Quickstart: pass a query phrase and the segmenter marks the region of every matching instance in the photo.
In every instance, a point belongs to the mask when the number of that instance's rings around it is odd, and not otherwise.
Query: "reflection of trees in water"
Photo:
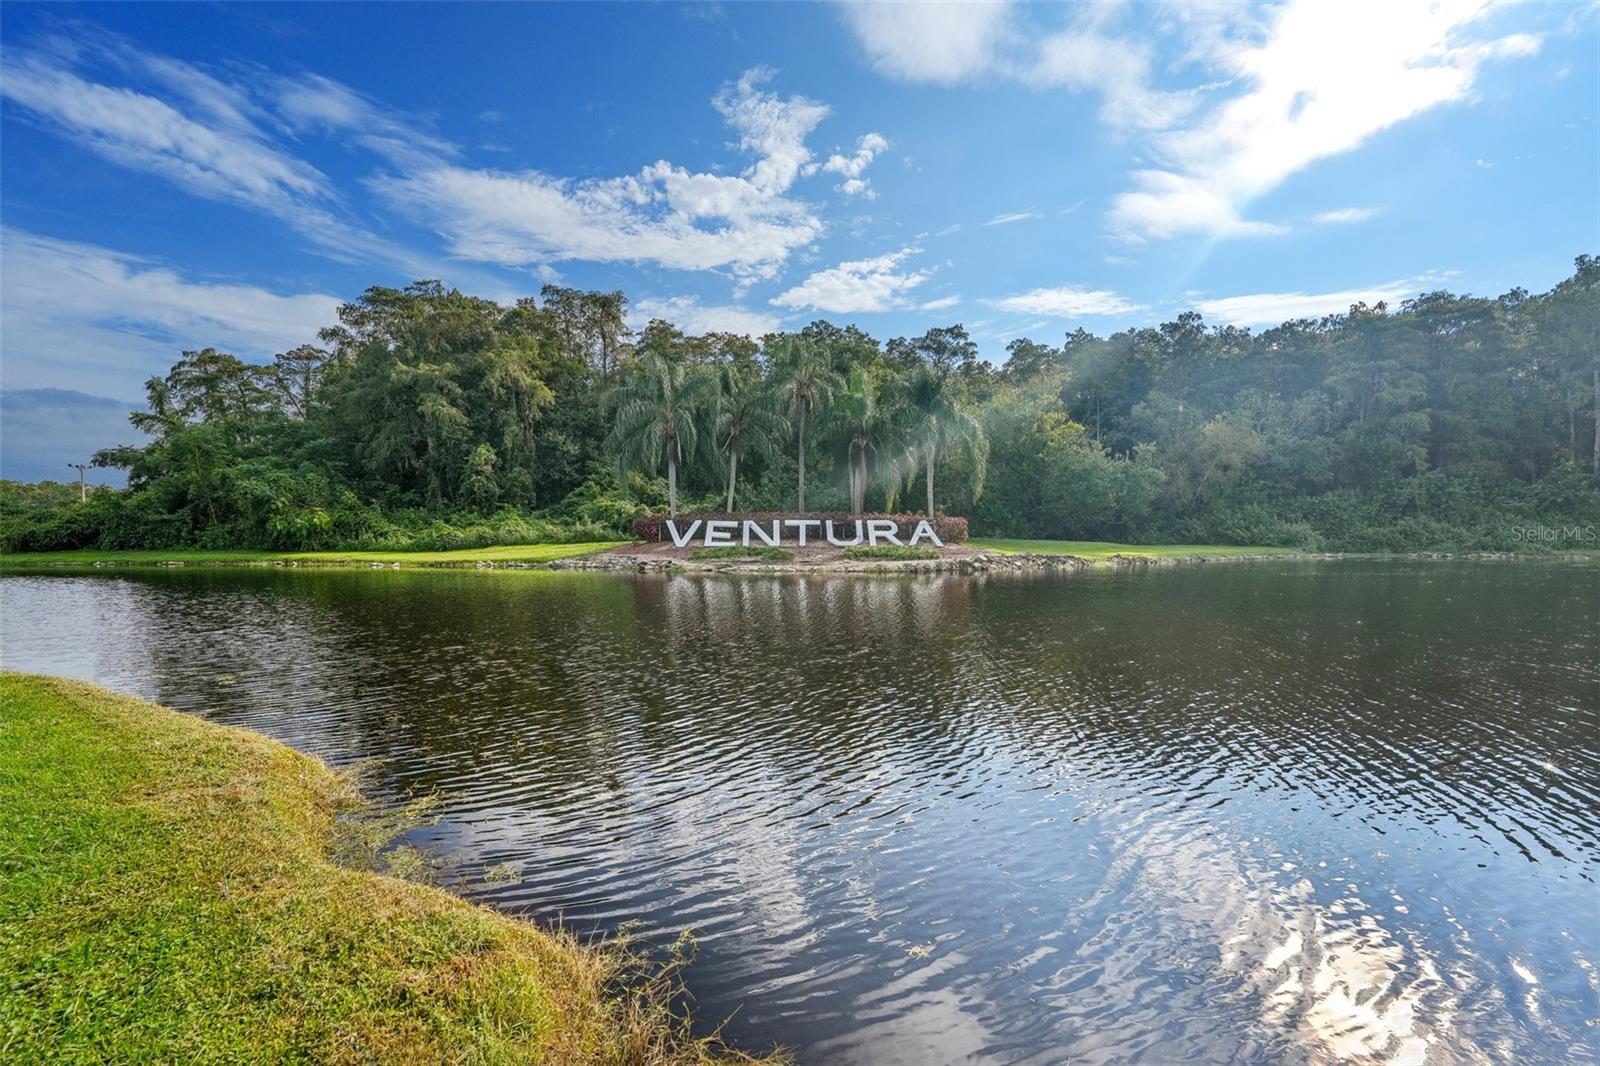
[[[770,1017],[806,1017],[807,1038],[849,1059],[853,1039],[907,1049],[937,1030],[955,1047],[1071,1046],[1085,1060],[1167,1017],[1167,1036],[1205,1061],[1245,1031],[1268,1058],[1294,1042],[1383,1058],[1492,1005],[1497,963],[1462,947],[1442,898],[1489,903],[1534,887],[1568,898],[1533,875],[1593,859],[1597,802],[1593,570],[1572,567],[1246,565],[1145,574],[961,578],[647,576],[523,573],[175,572],[114,579],[6,580],[6,664],[37,670],[72,659],[80,676],[137,680],[141,694],[250,726],[332,758],[391,756],[382,780],[400,792],[438,788],[446,798],[445,851],[482,866],[515,859],[525,881],[489,893],[499,902],[604,923],[645,914],[709,937],[696,991],[703,1002],[733,1008],[760,985]],[[1437,860],[1448,890],[1373,857],[1374,828]],[[1381,914],[1368,886],[1407,885],[1411,918]],[[1345,870],[1308,870],[1304,855],[1356,855]]]
[[[886,759],[933,780],[977,751],[1055,778],[1198,796],[1248,788],[1292,794],[1341,810],[1408,810],[1491,830],[1531,856],[1594,847],[1580,832],[1600,800],[1600,717],[1591,665],[1600,619],[1593,568],[1350,564],[1333,567],[1249,566],[1051,579],[676,576],[629,579],[589,574],[187,570],[118,578],[41,578],[44,588],[94,588],[94,596],[45,597],[73,637],[78,670],[178,707],[249,725],[333,760],[387,754],[407,765],[394,779],[409,790],[448,785],[485,797],[499,787],[534,805],[604,803],[663,763],[765,765],[782,781],[801,781],[821,764],[842,777]]]

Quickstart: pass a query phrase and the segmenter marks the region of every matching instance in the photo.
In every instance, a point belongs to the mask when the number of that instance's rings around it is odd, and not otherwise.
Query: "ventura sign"
[[[945,546],[927,520],[918,521],[906,541],[899,538],[904,526],[892,519],[871,519],[848,522],[814,519],[775,519],[765,523],[752,520],[713,519],[707,520],[696,519],[682,532],[674,519],[666,521],[665,527],[675,547],[686,548],[700,535],[702,546],[752,546],[753,538],[768,546],[778,546],[786,534],[799,546],[806,546],[809,535],[834,546],[847,547],[863,544],[876,547],[879,543],[900,546],[913,546],[924,540],[939,548]]]

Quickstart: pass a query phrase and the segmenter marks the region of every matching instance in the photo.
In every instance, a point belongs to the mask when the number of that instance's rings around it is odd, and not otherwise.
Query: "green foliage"
[[[1600,260],[1582,255],[1572,276],[1541,296],[1517,290],[1495,299],[1430,292],[1393,310],[1381,304],[1261,331],[1207,327],[1198,314],[1101,338],[1077,329],[1058,346],[1018,337],[1003,368],[987,366],[960,325],[880,344],[858,328],[819,322],[758,341],[719,333],[695,338],[660,320],[630,335],[623,295],[553,288],[505,307],[430,283],[367,290],[318,339],[257,366],[210,348],[183,353],[169,373],[146,383],[146,408],[131,417],[149,443],[100,453],[95,462],[127,470],[127,490],[98,490],[81,504],[71,484],[0,485],[0,547],[10,552],[67,548],[434,549],[609,539],[661,510],[864,514],[905,508],[968,516],[979,535],[1167,543],[1255,543],[1335,550],[1514,549],[1593,546],[1580,535],[1529,539],[1528,527],[1585,531],[1600,522]]]
[[[654,353],[646,353],[629,372],[620,386],[607,397],[606,411],[612,426],[605,445],[624,471],[654,474],[665,464],[668,475],[668,513],[676,515],[678,494],[677,478],[679,466],[695,454],[700,437],[704,413],[710,407],[714,381],[694,368]]]

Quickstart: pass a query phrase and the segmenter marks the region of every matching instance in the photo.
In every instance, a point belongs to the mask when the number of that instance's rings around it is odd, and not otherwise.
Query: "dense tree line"
[[[98,453],[95,463],[127,469],[128,489],[77,498],[0,485],[4,543],[14,549],[84,546],[446,546],[617,535],[636,514],[688,505],[700,509],[867,511],[910,507],[970,515],[975,535],[1295,545],[1350,550],[1528,547],[1518,528],[1600,523],[1600,259],[1581,256],[1572,276],[1541,296],[1518,289],[1492,300],[1440,292],[1260,331],[1207,326],[1198,314],[1101,338],[1078,329],[1057,346],[1018,338],[1000,367],[986,363],[959,324],[881,343],[859,329],[818,321],[793,334],[689,336],[663,320],[630,332],[625,296],[552,287],[508,307],[429,283],[368,290],[311,344],[254,365],[213,349],[185,352],[168,374],[147,383],[147,408],[131,415],[149,443]]]

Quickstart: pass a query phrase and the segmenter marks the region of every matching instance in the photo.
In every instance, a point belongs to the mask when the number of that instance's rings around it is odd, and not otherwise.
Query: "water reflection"
[[[599,928],[642,917],[658,939],[692,926],[703,945],[690,982],[706,1017],[736,1013],[728,1033],[752,1046],[781,1040],[814,1062],[1335,1062],[1595,1061],[1597,922],[1593,879],[1600,864],[1600,570],[1577,564],[1270,563],[1147,574],[1014,579],[730,578],[524,573],[181,572],[112,578],[8,578],[0,582],[0,656],[8,667],[74,674],[265,732],[338,763],[381,757],[380,785],[397,799],[438,790],[448,817],[429,837],[467,891],[512,910]]]

